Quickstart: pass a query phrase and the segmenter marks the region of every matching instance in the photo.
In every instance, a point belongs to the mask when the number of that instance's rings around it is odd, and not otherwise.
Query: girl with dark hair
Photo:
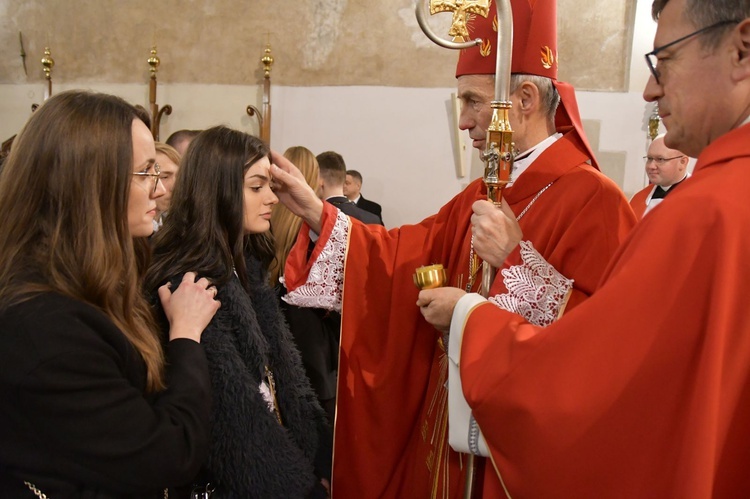
[[[269,233],[272,208],[278,201],[271,188],[270,151],[264,143],[255,137],[223,127],[205,130],[195,138],[183,159],[173,193],[169,216],[154,238],[152,263],[147,275],[147,288],[153,290],[167,282],[176,285],[187,270],[193,269],[216,285],[222,306],[207,328],[202,340],[209,362],[213,400],[212,429],[209,456],[199,482],[210,482],[218,498],[288,498],[325,497],[330,475],[330,443],[325,416],[308,381],[268,280],[267,269],[275,254]]]
[[[152,136],[132,105],[114,96],[73,91],[56,94],[37,110],[17,138],[0,179],[0,347],[4,357],[0,371],[0,494],[4,497],[164,497],[164,487],[183,484],[195,474],[207,453],[210,397],[207,361],[199,342],[203,330],[219,306],[207,280],[189,273],[174,294],[165,286],[158,292],[169,323],[169,342],[163,348],[150,309],[141,292],[142,239],[151,234],[157,198],[163,194]]]

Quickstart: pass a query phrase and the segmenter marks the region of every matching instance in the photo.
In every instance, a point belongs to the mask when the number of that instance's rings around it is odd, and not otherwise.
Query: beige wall
[[[53,73],[55,81],[69,83],[134,83],[147,81],[148,73],[147,57],[155,42],[161,59],[160,76],[163,82],[242,85],[258,83],[262,75],[257,62],[269,40],[275,57],[274,82],[280,85],[302,86],[351,85],[379,85],[401,87],[452,87],[456,53],[433,46],[418,29],[414,14],[414,0],[381,0],[364,2],[351,0],[272,0],[254,1],[226,0],[0,0],[0,46],[4,47],[4,57],[0,58],[0,84],[39,83],[43,77],[39,61],[47,44],[56,63]],[[560,77],[582,90],[626,90],[635,0],[558,0]],[[451,18],[450,13],[437,14],[431,24],[445,34]],[[20,56],[19,31],[23,34],[29,76],[24,74]]]

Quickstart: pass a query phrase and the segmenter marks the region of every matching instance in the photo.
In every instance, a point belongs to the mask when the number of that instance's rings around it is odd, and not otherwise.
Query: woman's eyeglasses
[[[147,177],[152,177],[154,181],[153,193],[155,193],[157,189],[161,171],[158,163],[154,163],[154,173],[144,172],[135,172],[132,174],[136,176]]]

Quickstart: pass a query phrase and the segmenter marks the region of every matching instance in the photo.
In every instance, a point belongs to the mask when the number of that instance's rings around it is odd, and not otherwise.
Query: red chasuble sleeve
[[[472,310],[466,319],[460,357],[463,391],[492,452],[493,462],[514,498],[519,498],[750,497],[750,480],[746,471],[750,454],[750,320],[745,299],[750,295],[750,211],[746,190],[750,182],[750,125],[717,139],[700,157],[694,176],[642,221],[616,256],[599,290],[587,301],[544,330],[530,325],[515,315],[485,303]]]

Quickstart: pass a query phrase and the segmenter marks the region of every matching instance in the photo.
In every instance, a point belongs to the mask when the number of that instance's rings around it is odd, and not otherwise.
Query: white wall
[[[652,0],[637,0],[634,24],[634,32],[631,55],[629,90],[633,92],[642,92],[649,77],[650,73],[645,62],[644,54],[650,52],[653,48],[653,41],[656,29],[656,25],[651,16],[651,12]]]
[[[449,110],[452,88],[426,89],[379,87],[273,87],[272,146],[281,151],[292,145],[304,145],[317,154],[326,150],[335,150],[343,155],[349,168],[359,170],[364,176],[363,195],[383,205],[383,217],[388,228],[417,221],[433,213],[461,189],[471,179],[457,177],[453,151],[452,120]],[[172,105],[175,111],[162,119],[161,139],[180,128],[201,128],[222,124],[257,134],[257,123],[245,113],[246,106],[253,101],[256,88],[212,85],[159,85],[158,103]],[[643,124],[645,104],[638,93],[579,92],[578,96],[582,118],[601,120],[600,149],[627,152],[628,159],[624,191],[631,193],[639,189],[643,181],[642,159],[647,142]],[[3,140],[17,132],[29,116],[31,103],[41,102],[42,89],[26,85],[0,85],[0,136]],[[143,85],[97,85],[93,90],[117,94],[134,103],[147,104],[147,93]],[[68,88],[63,84],[53,88],[54,94]]]
[[[383,218],[389,227],[418,221],[434,212],[461,189],[462,181],[456,177],[451,146],[451,125],[446,107],[453,89],[427,89],[376,87],[272,87],[272,148],[282,151],[292,145],[304,145],[317,154],[326,150],[335,150],[343,155],[349,168],[359,170],[364,176],[363,195],[383,205]],[[162,140],[179,128],[202,128],[223,124],[252,133],[258,133],[257,123],[245,113],[246,105],[259,102],[255,87],[208,85],[159,85],[157,102],[173,105],[173,114],[163,117],[160,130]],[[30,104],[40,102],[43,89],[32,85],[0,85],[0,137],[4,140],[18,131],[31,113]],[[146,85],[96,85],[92,90],[117,94],[131,102],[146,105],[148,100]],[[53,93],[76,87],[55,84]]]

